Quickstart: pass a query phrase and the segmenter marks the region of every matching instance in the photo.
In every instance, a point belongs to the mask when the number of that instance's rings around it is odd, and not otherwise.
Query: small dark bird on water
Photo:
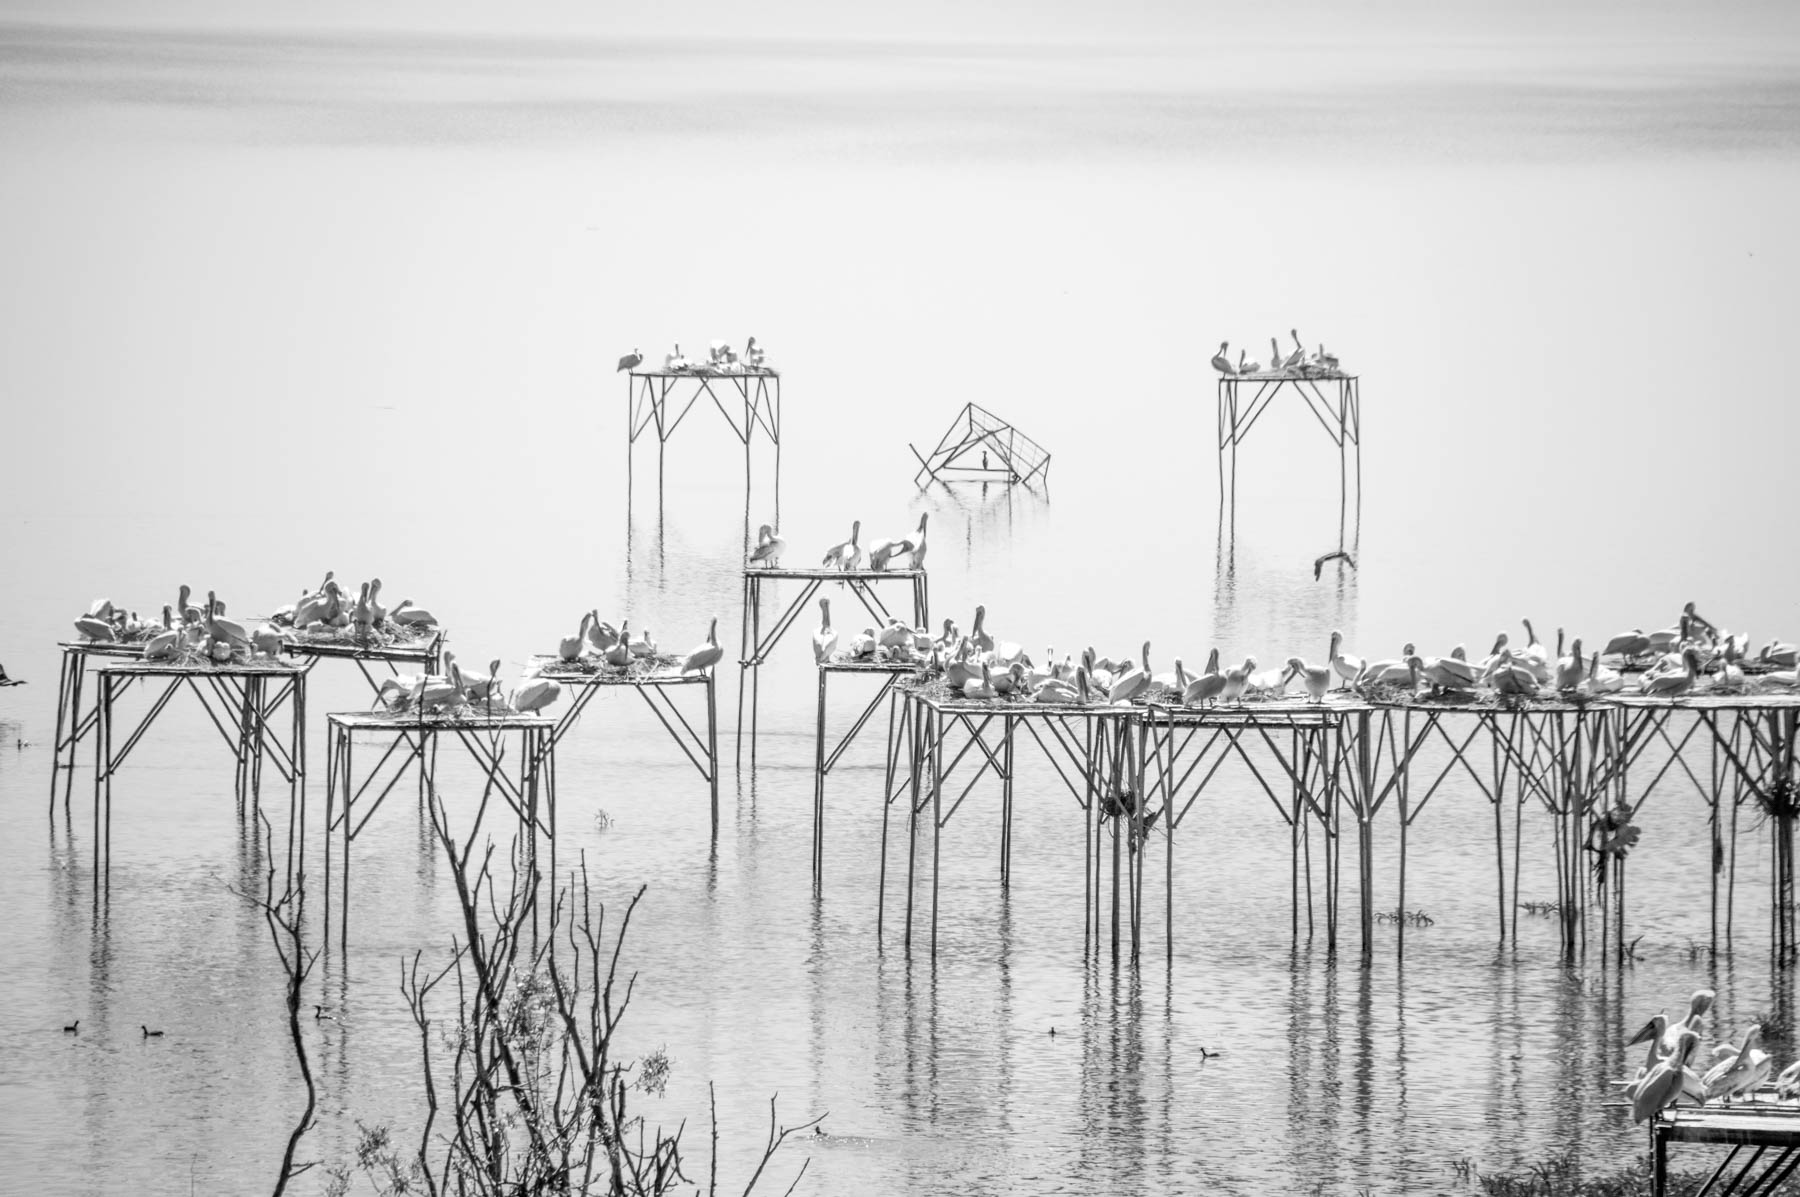
[[[27,684],[23,679],[11,679],[7,674],[3,665],[0,665],[0,686],[13,686]]]
[[[337,1016],[331,1014],[327,1014],[323,1009],[322,1005],[315,1004],[315,1021],[321,1020],[325,1021],[340,1022]]]
[[[1203,1046],[1200,1049],[1203,1061],[1221,1057],[1224,1053],[1221,1051],[1210,1051]]]
[[[1056,1030],[1053,1025],[1049,1030],[1049,1035],[1054,1038],[1056,1034]]]
[[[160,1030],[150,1030],[145,1024],[140,1024],[143,1036],[144,1038],[153,1037],[160,1037],[164,1035],[164,1031]]]
[[[78,1029],[80,1020],[78,1018],[74,1023],[63,1026],[64,1033],[78,1033]]]
[[[1352,569],[1356,569],[1356,562],[1350,554],[1341,550],[1322,555],[1315,560],[1314,571],[1315,580],[1320,580],[1324,564],[1328,561],[1335,559],[1343,559]]]

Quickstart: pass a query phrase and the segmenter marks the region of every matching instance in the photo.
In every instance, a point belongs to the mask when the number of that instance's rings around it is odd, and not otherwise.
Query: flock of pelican
[[[883,573],[890,568],[924,570],[927,548],[926,533],[929,513],[921,515],[917,528],[909,536],[873,539],[867,547],[867,570]],[[865,551],[860,541],[860,520],[854,520],[849,538],[828,548],[821,558],[821,567],[848,573],[863,567]],[[759,527],[757,541],[748,554],[748,565],[757,568],[777,569],[787,544],[768,523]]]
[[[429,610],[416,606],[409,597],[391,608],[381,601],[382,580],[378,577],[361,583],[355,599],[337,582],[333,571],[328,571],[319,588],[303,593],[296,602],[279,608],[270,615],[268,622],[275,627],[313,637],[346,633],[365,643],[378,633],[394,638],[404,638],[436,630],[438,620]]]
[[[1295,330],[1289,330],[1295,346],[1292,351],[1284,353],[1276,338],[1271,337],[1271,359],[1267,366],[1247,358],[1247,351],[1241,349],[1235,364],[1229,356],[1229,342],[1221,342],[1219,351],[1211,358],[1211,365],[1224,376],[1270,375],[1329,376],[1342,373],[1337,356],[1327,353],[1322,343],[1314,353],[1308,353]]]
[[[761,373],[771,369],[766,363],[764,350],[758,346],[755,336],[750,336],[747,340],[742,357],[724,340],[715,340],[710,343],[708,359],[704,362],[690,361],[677,342],[670,353],[665,356],[663,371],[669,373],[691,373],[699,375]],[[645,358],[635,347],[632,352],[619,358],[616,372],[636,371],[642,364]]]
[[[967,635],[948,619],[939,634],[892,619],[886,628],[865,628],[843,645],[831,623],[829,599],[821,599],[821,625],[812,637],[815,663],[858,662],[917,664],[966,698],[1016,697],[1043,703],[1127,703],[1155,698],[1171,705],[1214,706],[1303,694],[1321,704],[1333,690],[1386,701],[1432,698],[1467,702],[1485,697],[1581,700],[1622,692],[1632,672],[1637,692],[1674,699],[1704,688],[1744,688],[1749,670],[1763,674],[1757,681],[1796,687],[1799,652],[1793,644],[1772,642],[1753,653],[1748,637],[1724,632],[1697,614],[1689,602],[1675,625],[1646,634],[1640,628],[1611,638],[1604,647],[1586,654],[1581,638],[1568,642],[1559,627],[1554,651],[1539,641],[1530,620],[1522,620],[1525,637],[1518,645],[1503,630],[1486,656],[1472,659],[1461,644],[1444,656],[1423,656],[1409,642],[1396,657],[1369,660],[1345,650],[1341,632],[1332,631],[1326,656],[1317,665],[1296,654],[1277,667],[1261,670],[1255,655],[1224,669],[1214,647],[1202,672],[1191,675],[1180,657],[1169,672],[1153,672],[1149,641],[1135,654],[1116,659],[1098,656],[1090,645],[1076,658],[1049,650],[1038,664],[1016,642],[995,640],[985,627],[986,609],[980,605]]]
[[[585,672],[626,671],[634,666],[651,667],[679,664],[682,675],[703,673],[717,665],[724,655],[717,638],[718,617],[712,617],[706,640],[683,657],[662,653],[646,627],[633,636],[627,619],[617,628],[600,618],[597,608],[583,615],[576,633],[561,639],[556,656],[546,661],[550,668],[578,669]]]
[[[1704,1021],[1716,997],[1711,989],[1701,989],[1692,994],[1686,1015],[1672,1023],[1659,1011],[1628,1044],[1648,1043],[1645,1062],[1624,1088],[1635,1122],[1642,1122],[1684,1101],[1698,1106],[1716,1101],[1731,1102],[1740,1097],[1756,1103],[1759,1093],[1770,1087],[1778,1101],[1800,1097],[1800,1060],[1775,1075],[1771,1056],[1758,1046],[1763,1028],[1753,1024],[1729,1040],[1716,1044],[1707,1056],[1697,1056]]]
[[[560,698],[561,686],[554,680],[529,671],[509,692],[500,681],[501,659],[490,660],[487,673],[464,672],[452,651],[445,650],[442,655],[442,674],[401,675],[384,680],[379,689],[375,705],[394,715],[462,717],[476,715],[528,714],[542,711]]]

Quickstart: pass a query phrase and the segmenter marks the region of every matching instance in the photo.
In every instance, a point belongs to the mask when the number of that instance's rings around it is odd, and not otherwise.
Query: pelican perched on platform
[[[1225,678],[1219,669],[1219,653],[1216,647],[1210,651],[1207,667],[1199,676],[1192,679],[1183,690],[1180,700],[1186,705],[1202,706],[1209,702],[1216,704],[1225,687]]]
[[[1791,643],[1772,641],[1760,650],[1758,658],[1761,662],[1791,669],[1800,664],[1800,648]]]
[[[1240,375],[1255,374],[1261,371],[1261,363],[1247,359],[1247,354],[1240,349],[1240,358],[1235,372]]]
[[[683,663],[681,669],[683,674],[704,672],[714,666],[722,659],[723,651],[717,640],[716,633],[718,619],[715,615],[711,620],[706,641],[692,650]]]
[[[1552,678],[1551,658],[1545,647],[1538,639],[1529,619],[1522,618],[1521,622],[1527,632],[1527,642],[1524,648],[1513,655],[1514,663],[1530,669],[1539,685],[1547,684]]]
[[[1251,676],[1255,671],[1257,663],[1254,656],[1247,656],[1242,666],[1230,669],[1225,672],[1225,681],[1220,697],[1226,701],[1234,701],[1241,704],[1245,690]]]
[[[410,598],[406,598],[392,611],[391,616],[394,622],[403,626],[419,628],[436,626],[438,621],[428,609],[414,606]]]
[[[1477,686],[1480,674],[1472,664],[1458,654],[1462,651],[1460,644],[1450,657],[1430,657],[1422,662],[1422,676],[1441,691],[1469,691]]]
[[[1693,688],[1699,677],[1700,663],[1698,650],[1688,647],[1681,653],[1684,669],[1643,676],[1640,688],[1645,695],[1674,698],[1683,695]]]
[[[819,603],[821,611],[821,625],[812,637],[812,646],[816,664],[823,664],[829,661],[838,646],[838,634],[832,629],[828,598],[821,598]]]
[[[908,567],[912,569],[921,571],[924,567],[926,548],[926,532],[928,513],[921,513],[919,524],[913,536],[909,538],[910,543]]]
[[[687,360],[680,350],[679,343],[675,343],[672,352],[665,356],[665,371],[671,372],[686,368],[688,364]]]
[[[986,662],[981,662],[978,675],[971,677],[962,684],[961,691],[963,697],[969,699],[985,699],[997,697],[998,692],[995,687],[990,667]]]
[[[891,558],[911,553],[913,546],[912,541],[908,538],[883,538],[872,541],[868,549],[868,568],[873,571],[886,571]]]
[[[1285,368],[1285,358],[1275,337],[1271,337],[1271,361],[1269,367],[1270,372],[1281,373]]]
[[[1488,684],[1499,694],[1509,696],[1535,696],[1538,684],[1534,672],[1514,660],[1510,649],[1502,645],[1495,655],[1495,659],[1486,672]]]
[[[1590,657],[1587,676],[1583,684],[1584,692],[1591,695],[1619,692],[1623,687],[1623,678],[1618,672],[1600,664],[1601,654],[1596,651]]]
[[[1417,677],[1410,663],[1415,654],[1415,646],[1409,642],[1404,648],[1400,657],[1393,659],[1385,659],[1367,663],[1357,681],[1358,685],[1380,684],[1399,685],[1410,681],[1416,683]]]
[[[1142,648],[1142,663],[1132,662],[1115,678],[1109,692],[1110,699],[1116,703],[1128,702],[1147,688],[1150,682],[1151,676],[1148,660],[1151,642],[1145,641]]]
[[[629,642],[629,620],[622,621],[619,638],[602,653],[602,658],[607,665],[619,668],[629,667],[632,657]]]
[[[1220,349],[1211,359],[1211,365],[1222,374],[1231,375],[1237,372],[1227,354],[1229,342],[1221,342]]]
[[[1648,653],[1651,649],[1650,639],[1639,629],[1634,628],[1631,632],[1614,635],[1601,651],[1604,656],[1616,655],[1628,660]]]
[[[1741,1093],[1753,1090],[1756,1085],[1767,1079],[1772,1066],[1767,1053],[1759,1050],[1755,1046],[1761,1034],[1761,1026],[1753,1025],[1744,1033],[1742,1041],[1735,1052],[1714,1064],[1702,1077],[1702,1088],[1707,1100],[1723,1099],[1728,1100]]]
[[[749,564],[773,569],[779,567],[779,559],[786,546],[784,539],[775,534],[771,524],[762,524],[759,529],[757,543],[749,555]]]
[[[657,646],[646,627],[641,631],[640,636],[626,640],[631,656],[635,658],[651,658],[657,653]]]
[[[1330,645],[1328,659],[1330,666],[1343,681],[1346,686],[1358,678],[1366,666],[1366,662],[1363,658],[1342,653],[1340,650],[1343,639],[1341,631],[1333,630],[1330,637]]]
[[[1306,352],[1303,344],[1297,334],[1297,330],[1291,329],[1289,334],[1294,338],[1296,349],[1286,357],[1282,364],[1283,370],[1293,370],[1298,368],[1305,362]]]
[[[1629,1046],[1648,1041],[1646,1059],[1631,1082],[1626,1085],[1623,1092],[1626,1098],[1632,1099],[1665,1053],[1662,1040],[1667,1030],[1668,1024],[1665,1014],[1658,1012],[1626,1046]]]
[[[855,520],[851,536],[847,541],[833,546],[822,557],[822,565],[827,568],[834,568],[847,572],[855,570],[861,559],[862,551],[858,544],[860,533],[860,520]]]
[[[98,641],[111,641],[115,635],[115,629],[109,621],[86,614],[74,622],[75,629],[86,639]]]
[[[1674,1048],[1653,1067],[1638,1086],[1632,1104],[1634,1122],[1641,1123],[1673,1104],[1679,1099],[1683,1091],[1688,1062],[1699,1038],[1695,1032],[1684,1028],[1679,1032]]]
[[[250,642],[248,632],[242,624],[222,616],[223,607],[213,591],[208,591],[207,630],[214,638],[228,643],[248,645]]]
[[[634,348],[632,352],[621,357],[618,361],[616,372],[632,371],[642,364],[643,358],[639,349]]]
[[[554,703],[560,695],[561,688],[558,682],[549,678],[537,677],[523,681],[514,691],[510,700],[511,708],[520,713],[531,713],[540,711]]]
[[[1585,661],[1582,651],[1582,640],[1578,637],[1572,643],[1570,655],[1559,659],[1557,665],[1555,678],[1556,688],[1560,691],[1574,691],[1580,688],[1584,679]]]
[[[599,618],[597,609],[592,609],[584,622],[584,635],[587,643],[597,653],[603,654],[622,639],[620,633],[609,624]]]
[[[967,639],[981,652],[991,652],[995,646],[995,642],[992,637],[984,628],[984,622],[986,614],[985,606],[978,604],[975,612],[971,630]]]
[[[1299,676],[1302,680],[1312,703],[1321,703],[1331,684],[1334,669],[1330,666],[1313,667],[1296,655],[1287,659],[1288,676]]]

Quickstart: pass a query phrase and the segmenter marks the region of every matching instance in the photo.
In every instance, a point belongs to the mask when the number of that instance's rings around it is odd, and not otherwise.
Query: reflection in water
[[[1312,559],[1268,563],[1246,547],[1241,568],[1236,537],[1222,529],[1216,546],[1213,615],[1214,637],[1231,664],[1245,653],[1257,653],[1264,666],[1277,664],[1291,654],[1319,663],[1327,657],[1326,643],[1291,645],[1283,639],[1293,629],[1342,629],[1354,642],[1357,616],[1358,570],[1341,560],[1326,563],[1319,579],[1314,579]]]

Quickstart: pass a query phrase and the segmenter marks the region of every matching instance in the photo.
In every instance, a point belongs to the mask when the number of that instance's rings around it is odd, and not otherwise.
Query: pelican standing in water
[[[711,620],[706,642],[692,650],[683,663],[681,670],[683,674],[702,673],[714,666],[722,659],[723,651],[716,638],[716,632],[718,619],[715,615]]]
[[[858,544],[860,532],[860,520],[855,520],[850,539],[833,546],[827,551],[822,559],[822,565],[828,568],[835,568],[845,572],[854,570],[861,558],[862,551]]]
[[[1211,359],[1211,365],[1222,374],[1231,375],[1237,373],[1227,354],[1228,342],[1221,342],[1219,350]]]
[[[820,607],[823,621],[811,639],[816,664],[823,664],[829,661],[838,644],[838,634],[832,629],[828,598],[820,598]]]

